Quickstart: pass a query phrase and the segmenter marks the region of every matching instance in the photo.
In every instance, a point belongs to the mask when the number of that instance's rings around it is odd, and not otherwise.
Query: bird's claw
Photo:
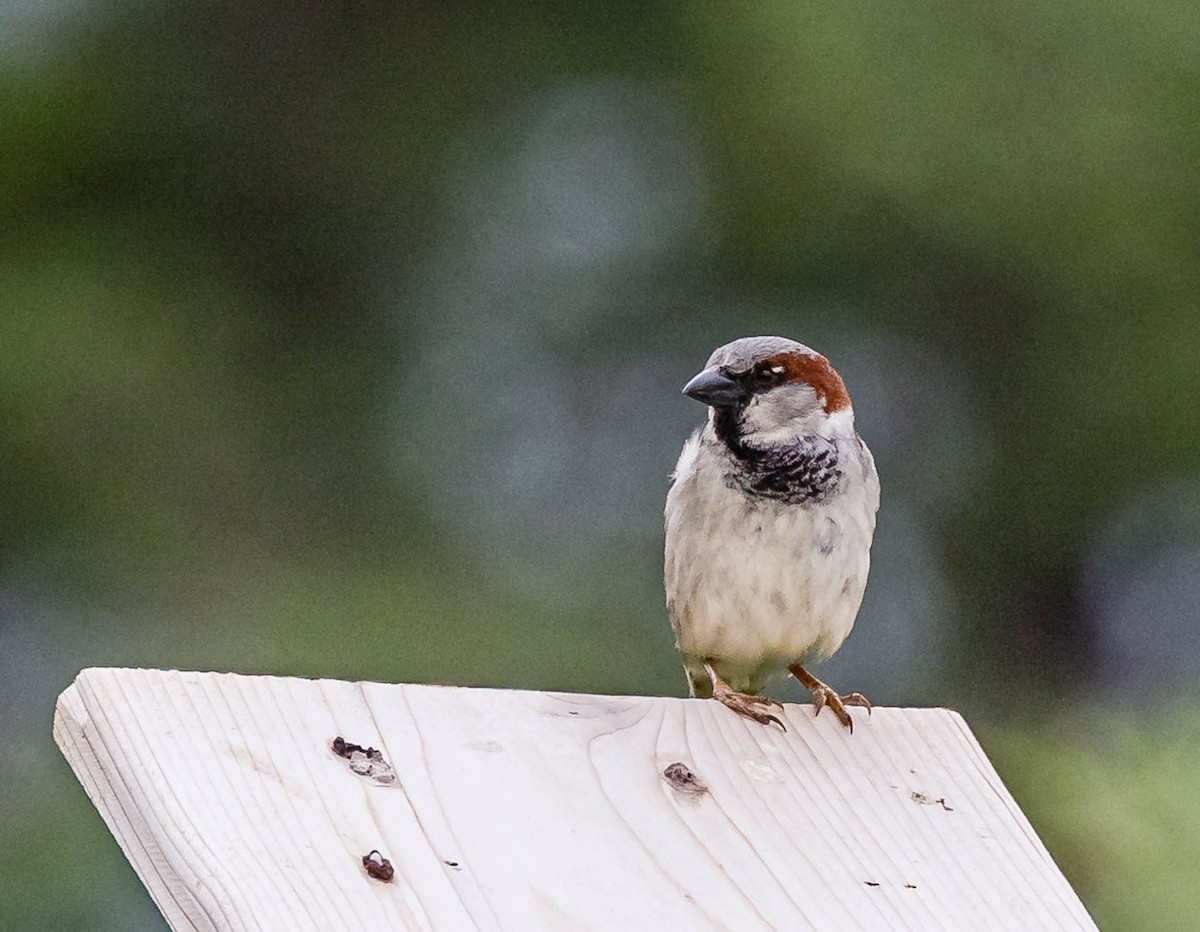
[[[845,707],[847,705],[864,706],[871,713],[871,703],[862,693],[854,692],[847,695],[840,695],[829,686],[810,674],[800,663],[789,665],[788,670],[806,688],[811,692],[815,709],[814,718],[827,705],[832,709],[839,722],[853,732],[853,722]]]
[[[841,700],[844,704],[867,708],[868,715],[872,715],[872,705],[868,698],[861,693],[856,691],[850,694],[840,696]]]
[[[782,730],[786,731],[786,727],[779,717],[755,707],[759,706],[776,706],[782,710],[782,704],[776,700],[761,696],[737,692],[724,684],[714,687],[713,698],[732,710],[765,725],[776,723]]]
[[[846,710],[845,705],[865,707],[870,715],[872,708],[871,703],[863,694],[856,692],[846,695],[840,695],[829,686],[818,681],[816,686],[811,687],[815,711],[814,717],[820,713],[822,709],[828,705],[838,719],[841,724],[845,726],[853,733],[853,720]]]

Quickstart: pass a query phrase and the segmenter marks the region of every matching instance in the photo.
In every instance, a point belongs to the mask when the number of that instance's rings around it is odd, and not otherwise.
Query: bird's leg
[[[847,704],[866,707],[869,715],[871,711],[871,703],[863,694],[856,692],[846,695],[840,695],[829,686],[807,672],[800,663],[789,665],[788,670],[803,686],[811,691],[815,708],[814,716],[819,714],[822,708],[828,705],[841,723],[853,731],[853,722],[845,707]]]
[[[775,700],[766,697],[738,692],[734,690],[717,675],[711,662],[703,664],[712,682],[713,698],[732,710],[765,725],[773,722],[786,732],[786,727],[778,717],[755,707],[775,705],[782,709],[782,704]]]

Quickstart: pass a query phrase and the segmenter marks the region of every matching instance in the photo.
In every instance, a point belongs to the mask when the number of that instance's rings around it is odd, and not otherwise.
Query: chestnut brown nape
[[[823,401],[824,412],[831,413],[851,407],[851,402],[842,379],[825,356],[793,352],[777,354],[764,361],[770,365],[783,367],[785,374],[785,382],[807,382]]]

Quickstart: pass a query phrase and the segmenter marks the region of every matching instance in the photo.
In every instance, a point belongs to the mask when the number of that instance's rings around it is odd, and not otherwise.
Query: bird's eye
[[[752,373],[752,377],[757,386],[764,387],[772,386],[779,383],[782,379],[784,371],[783,366],[774,366],[767,364],[761,364],[753,369]]]

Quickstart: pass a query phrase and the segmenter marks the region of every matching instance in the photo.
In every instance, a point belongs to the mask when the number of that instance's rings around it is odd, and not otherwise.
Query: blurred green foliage
[[[393,450],[437,448],[405,415],[447,386],[403,381],[433,340],[420,285],[429,268],[463,280],[471,262],[446,228],[465,175],[503,171],[525,143],[518,117],[545,95],[608,81],[672,105],[703,167],[703,228],[650,270],[626,318],[551,331],[565,359],[601,353],[614,370],[640,348],[659,345],[673,386],[722,339],[776,325],[801,340],[826,331],[917,346],[968,377],[979,402],[972,416],[994,441],[968,506],[946,519],[913,508],[956,599],[943,657],[888,701],[932,701],[964,710],[1051,851],[1105,928],[1183,928],[1200,905],[1186,872],[1200,845],[1200,811],[1191,803],[1199,707],[1139,720],[1099,697],[1102,634],[1080,577],[1094,533],[1129,495],[1200,476],[1200,230],[1194,10],[1185,4],[1003,3],[988,6],[854,3],[668,4],[380,6],[116,3],[0,16],[6,62],[0,76],[0,624],[0,853],[0,927],[28,929],[156,927],[156,914],[48,739],[53,697],[83,665],[147,665],[675,695],[683,689],[660,600],[658,540],[641,536],[593,553],[559,601],[508,579],[472,548]],[[913,457],[886,461],[882,532],[899,511],[888,489],[921,487]],[[1097,699],[1046,718],[1018,698],[1051,685]],[[661,484],[683,434],[669,436],[644,482]],[[910,388],[932,423],[948,418],[949,400]],[[631,402],[623,417],[680,404],[672,392]],[[896,595],[868,589],[868,602],[885,618]],[[1186,598],[1174,635],[1194,626]],[[937,362],[911,380],[938,385]],[[466,307],[445,332],[472,327]],[[483,467],[455,461],[455,477]]]
[[[1200,800],[1191,789],[1200,761],[1200,706],[1193,701],[1159,713],[1117,714],[1067,703],[1034,724],[980,729],[980,737],[1013,794],[1102,929],[1187,929],[1194,925],[1197,907],[1193,865],[1200,854]]]

